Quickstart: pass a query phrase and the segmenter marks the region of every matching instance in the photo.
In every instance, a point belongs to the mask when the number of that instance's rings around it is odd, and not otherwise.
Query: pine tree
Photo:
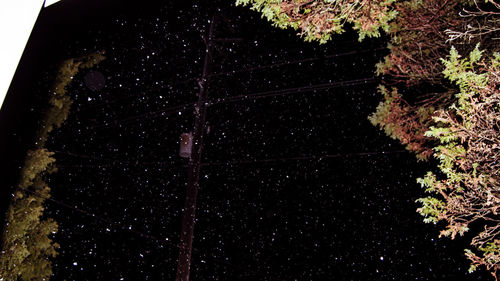
[[[59,128],[64,122],[69,114],[72,102],[66,88],[80,69],[93,67],[104,59],[104,55],[100,51],[83,57],[64,61],[61,65],[55,82],[52,88],[52,94],[49,100],[49,107],[42,121],[36,137],[35,149],[28,151],[20,176],[17,188],[14,192],[10,205],[7,212],[5,230],[2,236],[2,249],[0,257],[0,280],[48,280],[52,274],[52,264],[50,259],[56,256],[59,245],[53,242],[50,237],[58,231],[58,225],[54,220],[43,216],[45,199],[50,198],[50,189],[43,178],[46,174],[56,172],[54,153],[44,148],[46,142],[50,132],[55,128]]]

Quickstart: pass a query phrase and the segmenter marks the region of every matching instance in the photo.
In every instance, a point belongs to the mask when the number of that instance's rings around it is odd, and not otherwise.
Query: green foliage
[[[44,171],[46,171],[50,164],[54,163],[55,159],[52,157],[54,153],[50,152],[46,149],[39,149],[35,150],[28,151],[24,166],[21,172],[21,177],[18,185],[22,188],[27,188],[33,185],[34,178]]]
[[[390,52],[382,61],[377,64],[377,75],[385,75],[393,83],[408,86],[414,86],[425,82],[437,85],[441,84],[443,66],[439,60],[447,54],[449,49],[447,30],[451,27],[466,25],[471,18],[460,17],[459,13],[465,8],[463,1],[455,0],[447,1],[445,5],[441,0],[411,0],[407,1],[400,1],[395,5],[398,15],[392,20],[387,33],[391,36],[389,46]],[[469,48],[463,43],[464,48]]]
[[[359,35],[358,41],[362,41],[366,37],[380,37],[381,35],[380,30],[382,30],[386,33],[389,33],[391,25],[391,21],[395,19],[398,14],[398,12],[394,9],[392,7],[395,0],[391,0],[387,1],[383,1],[371,3],[368,5],[377,7],[378,13],[375,13],[369,18],[375,22],[370,24],[361,18],[355,18],[348,22],[354,23],[353,29],[358,31]]]
[[[59,246],[48,237],[57,231],[57,223],[51,219],[42,219],[45,199],[50,197],[50,189],[43,180],[43,174],[49,170],[55,159],[51,157],[53,153],[49,152],[45,149],[38,149],[33,151],[29,151],[21,174],[20,187],[14,194],[11,205],[7,213],[7,223],[3,237],[2,254],[0,258],[0,277],[7,280],[47,280],[52,273],[51,264],[47,257],[55,257],[57,254],[56,250]]]
[[[297,24],[292,23],[287,15],[282,11],[280,4],[284,1],[280,0],[236,0],[236,5],[246,6],[250,6],[252,10],[262,13],[262,17],[266,18],[268,21],[272,22],[274,26],[284,29],[289,27],[293,27],[294,29],[298,28]]]
[[[367,118],[374,126],[381,125],[387,135],[394,139],[398,139],[393,133],[395,128],[393,127],[397,124],[389,124],[384,121],[388,119],[389,113],[390,115],[392,105],[396,99],[400,97],[400,96],[394,87],[390,93],[385,86],[379,85],[378,91],[384,98],[383,102],[380,102],[376,109],[374,113]]]
[[[433,197],[427,196],[429,197],[421,198],[417,199],[416,202],[418,202],[422,204],[422,208],[421,206],[417,211],[423,216],[424,216],[424,222],[427,223],[437,223],[441,218],[445,209],[445,205],[444,202],[434,197]]]
[[[0,280],[48,280],[52,273],[52,266],[50,258],[54,258],[57,254],[58,244],[53,242],[50,237],[57,232],[58,224],[52,219],[43,217],[45,199],[50,198],[50,189],[43,179],[44,175],[56,171],[54,153],[47,150],[44,146],[50,132],[55,128],[59,128],[67,118],[72,101],[67,92],[66,88],[80,69],[92,67],[104,59],[103,53],[98,52],[81,58],[67,60],[61,64],[58,74],[52,89],[52,95],[49,100],[49,107],[38,131],[36,149],[28,151],[20,176],[17,188],[14,192],[7,214],[5,229],[2,238],[2,251],[0,257]]]
[[[66,88],[71,82],[74,76],[78,73],[80,69],[90,68],[99,63],[105,59],[103,52],[96,52],[83,57],[69,59],[61,63],[54,83],[52,87],[52,94],[49,100],[49,106],[43,119],[37,135],[38,140],[36,144],[37,147],[43,147],[51,131],[55,128],[60,128],[61,126],[68,117],[72,103],[71,97],[68,94]]]
[[[473,87],[482,87],[486,86],[487,82],[487,73],[477,74],[475,68],[477,64],[481,58],[483,51],[479,51],[479,44],[477,44],[473,51],[470,53],[469,58],[461,58],[457,51],[453,46],[451,49],[450,54],[448,59],[442,59],[445,69],[443,72],[444,76],[451,81],[456,83],[460,88],[462,93],[465,89],[473,90]]]
[[[491,242],[487,242],[489,243],[485,243],[485,246],[481,247],[478,248],[486,254],[496,254],[496,255],[500,254],[500,248],[498,244]]]
[[[428,147],[429,138],[424,135],[434,113],[434,108],[431,106],[425,106],[415,107],[408,104],[398,92],[395,87],[389,92],[385,86],[379,86],[378,91],[384,97],[383,101],[379,103],[374,113],[368,117],[369,121],[375,126],[379,126],[384,131],[386,135],[394,139],[398,140],[405,145],[407,150],[414,152],[419,160],[425,160],[431,155],[432,151]]]
[[[409,150],[415,152],[419,160],[426,160],[434,153],[439,162],[440,175],[429,174],[417,181],[433,196],[417,199],[423,206],[417,210],[424,216],[424,222],[448,221],[448,226],[439,235],[454,237],[469,231],[468,224],[473,221],[490,222],[484,225],[484,231],[474,237],[471,243],[480,252],[479,256],[467,249],[466,255],[472,261],[471,272],[479,266],[484,266],[497,278],[496,273],[500,266],[499,240],[495,239],[498,232],[498,212],[500,207],[498,150],[500,146],[500,101],[498,84],[500,84],[500,54],[496,52],[499,45],[488,41],[498,39],[500,6],[497,0],[453,0],[444,2],[439,0],[382,1],[303,0],[237,0],[237,5],[249,5],[280,28],[293,27],[308,41],[317,41],[323,43],[331,39],[333,34],[343,33],[345,24],[349,24],[358,32],[360,41],[365,37],[378,37],[382,31],[390,35],[389,54],[376,65],[376,75],[384,75],[389,84],[397,86],[389,90],[382,86],[378,88],[384,99],[369,118],[372,124],[381,128],[389,136],[400,141]],[[468,38],[458,45],[460,51],[469,53],[468,58],[462,58],[457,50],[453,47],[447,59],[441,59],[448,54],[449,42],[459,38]],[[492,50],[479,51],[478,42]],[[396,87],[407,89],[404,98]],[[491,4],[482,7],[481,2]],[[450,86],[447,80],[455,84]],[[429,93],[428,88],[436,92]],[[452,31],[457,28],[466,29]]]
[[[437,180],[436,181],[436,177],[432,172],[428,172],[425,176],[424,178],[418,178],[417,181],[424,189],[425,187],[425,192],[430,193],[437,193],[437,189],[435,188]]]
[[[483,52],[479,50],[479,43],[470,54],[469,58],[461,58],[456,49],[452,47],[449,58],[441,60],[445,66],[445,70],[443,72],[444,76],[459,86],[460,91],[456,96],[458,99],[457,103],[453,107],[458,110],[463,118],[468,119],[471,109],[469,100],[476,95],[478,90],[487,86],[488,82],[488,73],[483,73],[479,74],[476,72],[477,64],[481,58]],[[472,125],[468,122],[466,122],[466,127],[470,127]],[[492,63],[496,63],[494,59]]]
[[[443,73],[445,77],[458,86],[459,91],[456,95],[456,102],[446,110],[441,110],[434,120],[438,126],[432,127],[426,132],[426,136],[436,139],[441,144],[434,146],[435,156],[439,161],[439,168],[444,178],[440,179],[430,172],[423,178],[417,181],[428,191],[434,193],[435,197],[420,198],[416,200],[423,205],[417,211],[423,216],[425,222],[436,222],[443,219],[448,222],[446,229],[441,231],[440,236],[449,236],[453,239],[457,234],[462,235],[469,230],[468,225],[472,222],[482,223],[482,232],[474,234],[471,244],[477,249],[477,254],[468,248],[465,253],[472,263],[469,272],[475,271],[478,266],[483,266],[495,276],[500,266],[500,243],[496,229],[499,227],[497,209],[500,209],[500,199],[498,192],[500,177],[500,167],[498,163],[498,149],[500,145],[500,134],[498,125],[500,121],[500,112],[498,108],[500,101],[499,83],[500,79],[498,65],[499,55],[495,54],[488,58],[483,57],[483,53],[477,44],[468,57],[461,57],[455,48],[451,48],[449,57],[441,60],[445,67]]]
[[[366,1],[320,0],[315,0],[311,1],[299,0],[236,0],[236,5],[249,6],[253,10],[260,12],[264,18],[273,23],[273,25],[283,29],[290,27],[296,30],[300,30],[299,34],[304,37],[304,41],[316,41],[324,43],[331,39],[333,34],[339,34],[344,32],[344,26],[347,22],[352,28],[358,32],[360,41],[367,37],[379,37],[381,30],[388,32],[390,29],[390,23],[397,15],[397,11],[393,8],[395,0],[381,0],[371,1],[368,5]]]

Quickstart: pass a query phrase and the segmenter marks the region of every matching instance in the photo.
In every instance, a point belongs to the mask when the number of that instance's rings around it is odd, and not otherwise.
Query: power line
[[[202,167],[211,166],[220,166],[225,165],[246,164],[273,163],[281,163],[290,161],[311,160],[317,160],[341,158],[345,158],[360,157],[378,155],[387,155],[408,152],[405,150],[395,150],[391,151],[384,151],[362,152],[341,153],[333,154],[310,155],[298,156],[282,157],[262,159],[246,159],[242,160],[220,161],[200,163]],[[181,163],[181,168],[185,168],[187,164],[180,161],[140,161],[138,160],[124,161],[109,159],[99,159],[102,160],[113,162],[112,164],[100,164],[78,165],[70,165],[56,166],[59,168],[78,168],[89,167],[93,168],[98,167],[100,168],[105,167],[115,167],[119,165],[133,165],[142,167],[152,165],[162,165],[171,168],[173,167],[178,168]]]
[[[213,162],[203,163],[202,166],[220,166],[224,165],[245,164],[273,163],[280,162],[307,160],[317,160],[337,158],[346,157],[346,158],[351,157],[363,156],[384,155],[394,154],[399,153],[403,153],[408,152],[405,150],[397,150],[393,151],[366,152],[345,153],[339,154],[312,155],[307,156],[285,157],[278,158],[260,159],[239,160],[224,162]]]
[[[109,127],[110,125],[127,124],[135,122],[142,120],[148,120],[166,116],[176,113],[183,112],[189,109],[193,109],[195,105],[192,103],[186,103],[179,105],[170,107],[155,111],[132,116],[121,119],[117,119],[110,121],[105,121],[105,124],[97,125],[88,127],[88,129],[96,129],[100,128]]]
[[[253,100],[261,98],[280,96],[291,94],[303,93],[307,92],[323,90],[327,90],[335,88],[362,85],[373,83],[377,81],[375,77],[371,77],[369,78],[364,78],[345,81],[323,83],[314,85],[304,86],[293,88],[284,89],[267,91],[257,93],[249,94],[245,94],[222,99],[210,102],[210,105],[213,105],[225,103],[230,103],[240,101],[249,100]]]
[[[125,231],[134,233],[139,235],[142,237],[157,241],[177,249],[177,246],[173,245],[172,242],[167,242],[169,241],[168,237],[164,239],[162,239],[148,233],[130,228],[122,225],[109,219],[104,217],[76,207],[70,205],[62,201],[54,199],[50,197],[43,196],[43,195],[36,191],[25,188],[19,187],[20,189],[30,193],[38,197],[51,202],[72,210],[83,215],[93,218],[99,221],[115,227]]]
[[[143,91],[141,91],[136,95],[131,95],[124,97],[122,97],[111,100],[105,102],[88,104],[83,107],[85,108],[79,111],[84,111],[111,104],[115,103],[120,101],[127,100],[134,98],[138,98],[142,96],[144,96],[150,93],[151,92],[159,92],[164,91],[169,88],[173,88],[173,86],[177,85],[186,84],[192,82],[196,82],[197,78],[192,77],[194,78],[187,78],[184,80],[174,80],[170,81],[165,85],[160,85],[152,87],[148,89],[147,88],[147,92]]]
[[[133,233],[141,237],[160,244],[166,245],[173,249],[179,249],[179,245],[176,245],[167,238],[160,238],[152,234],[123,225],[103,216],[75,207],[60,200],[44,196],[36,191],[25,188],[19,187],[20,189],[33,194],[41,198],[76,212],[85,216],[89,217],[106,224],[108,226],[114,227],[123,231]],[[397,150],[393,151],[369,152],[360,152],[340,154],[330,154],[318,155],[300,156],[250,160],[238,160],[223,162],[216,162],[202,163],[201,166],[216,166],[225,165],[244,164],[267,163],[271,163],[291,161],[310,160],[316,160],[346,157],[381,155],[386,155],[407,152],[404,150]],[[236,266],[224,260],[218,259],[210,255],[204,255],[206,259],[212,260],[214,262],[242,270],[247,270],[239,266]],[[67,155],[93,159],[95,158],[90,156],[67,152]],[[202,252],[198,249],[193,247],[193,251],[200,253]],[[146,162],[149,163],[156,163],[154,162]],[[163,162],[155,162],[158,163],[165,163]]]
[[[385,47],[380,47],[378,48],[366,49],[362,50],[352,51],[340,53],[319,57],[312,57],[308,58],[289,61],[284,61],[265,65],[255,66],[248,67],[226,72],[215,73],[207,76],[209,78],[214,78],[224,76],[228,76],[236,74],[271,68],[278,68],[284,66],[302,63],[318,61],[319,60],[324,60],[341,57],[369,52],[375,52],[388,49]],[[169,81],[166,85],[149,88],[147,92],[141,92],[140,95],[145,95],[151,92],[163,91],[167,88],[171,88],[176,85],[179,85],[197,81],[199,78],[193,77],[191,78],[187,78],[183,80],[173,80]],[[137,98],[137,96],[129,96],[127,97],[123,97],[106,102],[90,105],[94,108],[123,100],[127,100],[133,98]]]
[[[223,72],[211,74],[209,78],[222,76],[226,76],[238,73],[248,72],[256,70],[271,68],[275,68],[283,66],[301,63],[307,62],[311,62],[319,60],[324,60],[334,58],[351,55],[369,52],[374,52],[382,50],[387,50],[387,47],[379,47],[379,48],[359,50],[357,51],[352,51],[334,54],[321,57],[314,57],[296,60],[291,61],[287,61],[270,64],[259,66],[244,68],[227,72]]]
[[[155,161],[139,161],[138,159],[132,160],[115,159],[109,158],[102,158],[90,155],[82,154],[73,152],[59,151],[52,151],[59,155],[65,155],[73,157],[81,158],[99,161],[106,162],[110,162],[114,164],[106,164],[106,167],[114,166],[117,164],[148,165],[163,164],[163,165],[168,164],[177,164],[180,160],[176,159],[169,162],[167,161],[159,161],[161,162]],[[90,164],[88,166],[90,167],[95,166],[99,166]],[[80,167],[84,167],[81,165],[74,165]],[[68,166],[63,166],[66,167]]]
[[[305,86],[283,89],[273,90],[241,95],[225,98],[221,98],[207,101],[207,106],[211,106],[224,103],[229,103],[253,99],[280,96],[291,94],[303,93],[313,91],[326,90],[336,88],[370,84],[378,81],[378,79],[374,77],[367,78],[363,78],[344,81],[331,82]],[[162,109],[157,111],[149,112],[142,114],[128,117],[107,122],[105,124],[92,126],[88,129],[95,129],[110,126],[108,125],[126,124],[143,120],[148,120],[172,114],[184,112],[189,109],[194,109],[195,105],[194,103],[187,103]]]
[[[85,216],[89,217],[106,224],[106,226],[114,227],[123,231],[133,233],[141,237],[159,244],[165,245],[173,249],[179,249],[179,245],[174,244],[168,237],[161,238],[146,232],[129,227],[113,221],[110,219],[82,209],[75,207],[60,200],[45,196],[33,190],[19,187],[20,189],[33,194],[41,198],[76,212]],[[201,166],[214,166],[240,164],[246,164],[267,163],[293,161],[308,160],[316,160],[346,157],[381,155],[385,155],[408,152],[405,150],[395,150],[393,151],[369,152],[360,152],[341,154],[334,154],[316,155],[304,156],[288,157],[264,159],[252,160],[240,160],[224,162],[216,162],[202,163]],[[230,263],[225,260],[216,258],[211,255],[203,254],[204,258],[213,262],[238,269],[244,271],[248,269]],[[195,247],[192,250],[202,255],[202,251]]]
[[[38,192],[31,190],[25,188],[19,187],[20,189],[30,193],[38,197],[53,203],[74,211],[85,216],[92,218],[102,223],[106,223],[106,226],[114,227],[123,231],[128,232],[134,233],[142,238],[148,239],[159,244],[165,245],[173,249],[179,249],[179,245],[173,243],[168,237],[160,238],[151,234],[131,228],[131,227],[123,225],[113,221],[110,219],[70,205],[62,201],[54,199],[53,198],[44,196]],[[211,260],[216,263],[221,264],[235,268],[240,270],[244,270],[244,268],[232,264],[224,260],[219,259],[215,258],[211,255],[204,254],[204,259]],[[193,251],[201,255],[201,250],[193,246]]]
[[[147,162],[135,161],[128,161],[110,160],[111,164],[104,164],[100,163],[92,164],[68,165],[57,165],[57,167],[62,169],[73,168],[113,168],[127,165],[128,167],[133,166],[139,167],[150,166],[165,166],[169,168],[185,168],[186,164],[179,165],[179,161],[173,161],[169,162],[165,161]]]

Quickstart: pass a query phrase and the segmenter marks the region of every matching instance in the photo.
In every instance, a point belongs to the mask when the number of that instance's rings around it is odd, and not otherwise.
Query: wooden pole
[[[207,108],[205,104],[207,100],[208,91],[208,76],[210,71],[211,53],[211,43],[213,39],[214,24],[214,18],[212,18],[209,26],[208,38],[204,38],[206,49],[203,70],[201,78],[199,82],[200,90],[198,96],[198,101],[195,109],[192,153],[188,165],[188,177],[186,191],[186,195],[179,247],[178,267],[177,268],[176,281],[189,281],[192,248],[195,220],[196,202],[199,185],[199,177],[205,127],[206,114]]]

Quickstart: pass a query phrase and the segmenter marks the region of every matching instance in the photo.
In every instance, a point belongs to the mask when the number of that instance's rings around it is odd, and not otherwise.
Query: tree
[[[45,149],[36,149],[28,152],[22,172],[19,187],[14,193],[11,204],[7,213],[7,221],[2,243],[2,254],[0,258],[0,277],[6,280],[16,280],[20,278],[24,280],[45,280],[49,278],[52,272],[51,265],[47,257],[55,257],[57,254],[56,249],[60,246],[48,237],[57,231],[57,223],[51,219],[42,219],[45,200],[50,197],[50,189],[43,180],[43,176],[52,166],[55,161],[53,154]]]
[[[443,176],[439,177],[430,172],[419,181],[426,191],[435,195],[417,200],[423,205],[418,210],[425,218],[425,222],[435,222],[443,220],[448,223],[446,229],[441,231],[440,236],[449,236],[453,239],[457,234],[462,235],[474,225],[475,232],[471,244],[476,250],[466,250],[466,256],[472,261],[471,272],[478,266],[485,266],[497,280],[497,273],[500,268],[500,199],[500,166],[498,162],[500,150],[500,91],[498,87],[500,83],[500,54],[496,53],[493,58],[481,60],[481,51],[476,47],[467,58],[461,58],[456,50],[452,48],[450,58],[443,60],[445,67],[444,76],[460,87],[456,103],[447,109],[438,111],[433,118],[439,125],[431,128],[425,135],[439,140],[440,144],[434,148],[437,157],[440,161],[439,167]]]
[[[499,64],[500,4],[495,0],[486,0],[479,4],[476,0],[419,0],[395,1],[275,0],[237,0],[238,4],[249,5],[280,28],[293,27],[308,41],[317,41],[323,43],[331,39],[333,34],[343,32],[344,23],[349,23],[358,31],[360,40],[366,36],[379,37],[381,29],[390,37],[389,54],[376,65],[376,73],[385,77],[385,85],[378,87],[384,99],[369,118],[372,124],[379,126],[388,136],[397,139],[422,160],[428,159],[433,154],[440,162],[441,175],[428,174],[418,182],[434,195],[417,200],[423,205],[417,210],[425,217],[424,222],[448,221],[448,226],[440,235],[454,237],[465,233],[471,225],[481,229],[470,242],[474,250],[466,250],[466,255],[472,262],[471,270],[483,265],[496,279],[500,262],[500,223],[498,216],[500,197],[498,156],[500,151],[499,132]],[[452,43],[456,45],[448,59],[440,60],[448,55]],[[460,59],[459,53],[471,53],[468,59]],[[482,52],[476,47],[479,42],[484,47]]]
[[[72,58],[65,61],[60,65],[55,81],[52,87],[51,95],[49,99],[49,106],[42,121],[37,134],[37,147],[44,147],[46,141],[51,131],[55,128],[60,128],[69,115],[70,109],[72,102],[70,95],[68,95],[66,87],[70,84],[74,76],[78,73],[80,69],[90,68],[104,60],[104,52],[96,52],[85,56],[77,58]]]
[[[360,41],[367,36],[370,37],[379,37],[381,34],[380,30],[388,31],[389,27],[389,22],[397,16],[393,6],[394,0],[311,0],[236,0],[237,5],[251,6],[251,9],[261,12],[263,17],[270,21],[276,26],[282,28],[292,27],[293,29],[300,30],[299,35],[304,37],[305,41],[317,41],[324,43],[331,39],[333,34],[339,34],[344,32],[344,26],[347,22],[358,32]]]
[[[380,126],[390,138],[399,140],[404,145],[406,145],[407,150],[414,152],[419,160],[427,160],[432,154],[432,140],[425,136],[425,132],[428,130],[432,120],[431,119],[435,110],[431,103],[424,105],[413,106],[403,99],[396,88],[392,88],[390,93],[385,86],[379,86],[379,92],[384,96],[384,101],[379,104],[375,112],[369,117],[370,122],[375,126]]]
[[[430,0],[428,1],[408,1],[400,3],[396,6],[398,17],[392,22],[390,31],[391,41],[389,45],[390,53],[384,60],[376,65],[376,74],[385,76],[387,83],[395,87],[392,91],[404,92],[404,95],[398,94],[393,95],[383,94],[384,99],[377,108],[376,112],[369,118],[373,125],[378,125],[390,136],[399,140],[406,145],[408,150],[415,152],[419,159],[429,159],[434,141],[424,135],[432,121],[433,114],[429,114],[429,110],[446,109],[453,101],[454,87],[445,81],[443,74],[444,67],[439,60],[446,56],[451,45],[451,40],[446,31],[455,28],[459,29],[465,26],[469,26],[474,20],[469,17],[461,16],[460,12],[468,5],[470,1],[442,1]],[[495,34],[491,32],[482,36],[477,36],[472,40],[463,41],[458,45],[460,50],[464,52],[470,52],[478,41],[488,46],[488,51],[490,55],[499,49],[497,45],[490,43]],[[490,18],[498,13],[485,12],[476,3],[474,7]],[[412,105],[405,100],[412,100]]]
[[[498,17],[500,14],[500,4],[493,1],[485,1],[490,3],[494,8],[494,10],[487,10],[483,9],[475,2],[474,2],[476,10],[470,10],[464,9],[460,17],[471,18],[468,24],[463,26],[461,30],[454,30],[449,28],[444,32],[449,36],[448,41],[469,41],[477,40],[477,37],[481,39],[483,46],[486,41],[485,38],[488,38],[493,34],[500,32],[500,20]]]
[[[20,176],[17,187],[13,194],[10,205],[7,211],[5,231],[2,236],[2,251],[0,257],[0,280],[48,280],[52,274],[52,266],[50,258],[54,258],[57,254],[58,244],[53,242],[50,237],[58,231],[58,225],[54,220],[43,216],[45,200],[50,199],[50,189],[43,179],[46,174],[56,172],[54,153],[49,151],[44,147],[50,132],[55,128],[59,128],[68,117],[72,101],[67,92],[66,88],[80,69],[92,67],[104,59],[103,52],[98,52],[79,58],[66,60],[61,65],[51,90],[51,95],[49,99],[49,106],[42,120],[36,138],[35,149],[28,151]]]
[[[429,0],[425,1],[407,1],[399,3],[396,7],[399,16],[392,22],[389,34],[391,39],[389,44],[390,54],[386,56],[384,60],[377,65],[377,74],[387,76],[391,82],[405,84],[410,87],[424,82],[431,83],[440,83],[442,76],[442,66],[439,59],[447,54],[450,46],[447,41],[447,35],[443,32],[447,29],[456,27],[464,23],[465,19],[458,16],[464,1],[454,1]]]

